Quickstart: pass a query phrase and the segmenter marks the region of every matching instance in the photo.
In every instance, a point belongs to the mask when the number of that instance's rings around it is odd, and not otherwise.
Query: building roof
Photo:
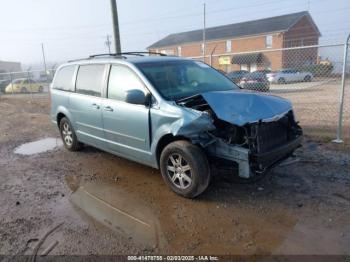
[[[262,19],[215,27],[209,28],[206,29],[206,41],[211,40],[235,38],[274,32],[282,32],[287,31],[304,16],[308,17],[318,33],[319,32],[308,11],[304,11],[302,12],[294,13]],[[149,48],[155,48],[178,45],[186,43],[198,42],[203,40],[203,29],[179,33],[171,34],[148,47]]]

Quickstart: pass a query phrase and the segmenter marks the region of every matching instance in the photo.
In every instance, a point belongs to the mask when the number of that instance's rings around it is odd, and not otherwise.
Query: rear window
[[[73,78],[76,68],[76,66],[66,66],[62,68],[56,73],[56,75],[55,80],[53,84],[53,88],[56,89],[67,91],[74,91],[74,82]]]
[[[76,84],[76,92],[78,93],[100,97],[101,95],[101,90],[103,79],[105,69],[105,65],[84,65],[79,67],[79,69]]]

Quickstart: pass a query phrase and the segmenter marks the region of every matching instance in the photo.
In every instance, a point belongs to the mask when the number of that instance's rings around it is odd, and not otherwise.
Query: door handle
[[[113,112],[114,111],[112,107],[108,106],[107,106],[103,109],[106,111]]]
[[[100,109],[100,106],[95,103],[94,104],[93,102],[92,107],[96,109]]]

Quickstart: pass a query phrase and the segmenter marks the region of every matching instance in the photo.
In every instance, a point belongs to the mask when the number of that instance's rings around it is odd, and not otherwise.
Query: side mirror
[[[132,104],[141,105],[146,105],[148,99],[146,95],[145,95],[143,91],[137,89],[127,90],[126,93],[125,102]]]

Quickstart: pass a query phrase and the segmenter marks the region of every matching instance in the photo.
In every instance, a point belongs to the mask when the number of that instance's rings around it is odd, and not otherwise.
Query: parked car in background
[[[0,80],[0,92],[5,93],[5,90],[9,83],[10,85],[11,81],[6,79],[7,80]]]
[[[227,78],[228,77],[235,83],[240,83],[241,79],[247,74],[249,73],[248,71],[244,70],[241,70],[237,71],[233,71],[227,74]]]
[[[296,69],[283,69],[281,70],[272,72],[267,74],[267,79],[268,79],[270,83],[274,83],[283,84],[293,82],[300,82],[305,81],[303,82],[308,82],[312,81],[313,77],[312,73],[310,72],[302,72]]]
[[[5,93],[20,93],[39,92],[43,92],[43,87],[42,83],[39,83],[31,79],[23,78],[19,78],[21,79],[16,79],[11,82],[13,83],[9,83],[5,89]]]
[[[269,90],[270,88],[270,83],[267,78],[265,73],[260,71],[254,71],[256,72],[249,73],[245,75],[242,79],[239,84],[240,87],[244,89],[248,89],[252,90],[265,92]]]
[[[286,99],[268,95],[256,94],[242,90],[226,77],[205,63],[177,57],[146,57],[138,56],[132,57],[122,53],[121,56],[111,56],[100,60],[91,55],[90,59],[73,61],[63,65],[57,70],[51,88],[51,119],[59,129],[65,147],[71,151],[79,151],[84,143],[143,164],[159,169],[165,182],[174,192],[185,197],[192,198],[202,193],[209,186],[212,164],[217,169],[231,170],[232,174],[245,181],[256,181],[271,168],[292,155],[301,143],[302,131],[295,120],[291,103]]]
[[[265,76],[273,71],[269,70],[270,69],[264,69],[262,70],[253,71],[256,72],[261,73],[265,75]]]

